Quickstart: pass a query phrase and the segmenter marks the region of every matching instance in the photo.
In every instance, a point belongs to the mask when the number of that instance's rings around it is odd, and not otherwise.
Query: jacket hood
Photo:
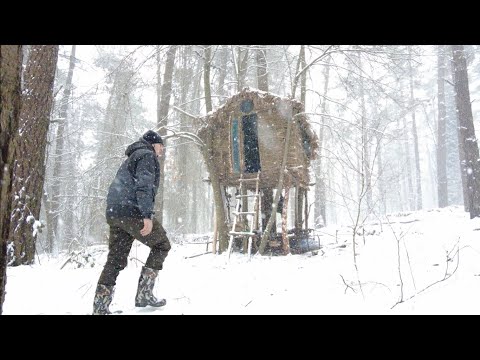
[[[147,150],[154,151],[154,149],[152,145],[146,141],[142,139],[141,139],[137,141],[128,146],[125,152],[125,155],[129,156],[134,152],[138,150],[143,149]]]

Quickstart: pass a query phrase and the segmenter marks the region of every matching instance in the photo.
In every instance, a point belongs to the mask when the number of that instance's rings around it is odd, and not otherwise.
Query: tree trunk
[[[451,169],[458,170],[453,166],[454,160],[459,170],[459,179],[458,184],[460,188],[461,198],[466,212],[469,212],[469,195],[467,183],[466,161],[465,154],[465,150],[462,143],[462,134],[460,131],[460,121],[456,103],[456,94],[455,87],[452,85],[453,91],[450,87],[446,88],[450,90],[450,103],[446,102],[451,107],[447,109],[447,115],[449,115],[449,121],[447,125],[450,130],[450,147],[447,152],[447,158],[450,157],[450,163],[447,169],[451,179],[456,173]],[[455,66],[452,55],[451,48],[450,46],[445,53],[450,55],[449,60],[452,84],[454,81]],[[457,155],[455,159],[450,155],[453,149],[451,148],[455,148]],[[456,141],[456,144],[451,145]]]
[[[406,164],[406,170],[404,173],[407,180],[407,186],[406,190],[407,198],[409,206],[408,210],[414,210],[415,206],[413,195],[413,184],[411,172],[411,161],[409,145],[408,136],[408,129],[406,121],[406,117],[403,117],[404,136],[405,138],[404,144],[404,148]]]
[[[72,81],[75,64],[75,59],[76,45],[72,45],[70,57],[69,69],[63,93],[59,114],[59,122],[56,137],[56,143],[54,160],[51,192],[49,196],[50,200],[50,214],[52,221],[51,229],[49,233],[54,236],[48,238],[48,245],[46,250],[50,253],[53,251],[53,245],[54,239],[58,234],[58,223],[60,215],[58,213],[60,203],[61,181],[59,180],[62,172],[62,164],[64,164],[64,146],[65,128],[66,122],[67,124],[68,107],[72,90]]]
[[[445,89],[445,81],[444,83],[446,69],[445,60],[445,46],[440,45],[437,46],[438,60],[438,75],[437,79],[438,97],[438,119],[437,142],[437,180],[438,206],[441,208],[448,206],[448,192],[447,169],[446,142],[446,112]]]
[[[167,132],[166,127],[168,123],[168,116],[170,99],[172,91],[172,81],[173,77],[175,56],[177,48],[177,45],[172,45],[167,52],[167,56],[164,74],[163,83],[161,87],[161,93],[160,100],[157,104],[157,126],[160,130],[159,131],[160,136],[165,136]],[[160,162],[160,180],[159,187],[156,199],[157,200],[156,215],[158,221],[162,224],[163,222],[164,194],[165,172],[165,163],[167,159],[166,151],[163,158]],[[164,145],[167,146],[167,140],[164,140]]]
[[[213,216],[208,214],[209,210],[209,202],[204,200],[210,191],[210,186],[203,181],[202,180],[204,169],[204,164],[198,161],[199,156],[202,156],[200,148],[194,147],[194,154],[190,157],[188,169],[189,173],[188,178],[190,180],[192,189],[192,197],[191,206],[192,210],[191,219],[191,223],[192,231],[196,233],[203,230],[206,224],[208,227],[208,231],[212,228],[203,220],[203,216],[210,220]],[[193,81],[194,85],[193,90],[193,99],[199,99],[201,95],[201,86],[202,82],[201,69],[201,64],[198,60],[194,73],[196,77]],[[196,101],[190,104],[190,110],[192,114],[200,114],[200,101]],[[198,124],[195,120],[191,119],[190,125],[191,127],[191,131],[195,133],[198,131]],[[205,186],[208,190],[206,195],[205,191]]]
[[[218,233],[218,252],[221,253],[227,250],[228,246],[228,230],[224,208],[221,185],[217,175],[214,170],[212,149],[213,135],[213,129],[210,129],[206,135],[207,137],[205,146],[202,149],[203,156],[209,173],[214,197],[215,217],[216,228]]]
[[[411,64],[411,45],[409,48],[409,58],[408,65],[409,63],[410,83],[410,103],[412,114],[412,131],[414,143],[415,158],[416,176],[416,210],[419,210],[423,208],[421,181],[421,173],[419,157],[419,148],[417,131],[414,102],[413,83],[413,70]]]
[[[458,141],[458,152],[459,150],[458,156],[461,175],[462,191],[463,196],[464,210],[469,213],[470,201],[470,196],[467,183],[468,183],[467,176],[467,163],[465,150],[462,137],[463,137],[461,130],[461,124],[458,112],[456,114],[456,125]]]
[[[305,56],[305,47],[306,46],[302,45],[300,47],[298,59],[295,71],[295,75],[292,84],[291,97],[294,99],[296,95],[296,89],[298,84],[298,80],[300,79],[299,75],[301,71],[301,77],[306,76],[304,71],[303,70],[304,66],[306,65]]]
[[[366,194],[367,210],[368,215],[372,210],[373,205],[372,194],[371,173],[370,162],[370,142],[368,132],[366,113],[365,94],[363,76],[364,75],[360,74],[360,90],[361,112],[361,127],[362,131],[361,138],[361,159],[360,163],[361,173],[361,184],[360,189],[362,189],[359,198],[359,202]],[[361,54],[358,52],[358,65],[361,72],[363,68]]]
[[[304,105],[304,109],[306,109],[306,90],[307,90],[306,86],[307,74],[308,70],[303,70],[300,77],[301,79],[300,96],[300,100],[303,105]],[[306,63],[305,52],[305,46],[303,45],[300,47],[304,50],[302,51],[301,68],[305,69],[307,65]]]
[[[446,150],[448,193],[448,204],[463,204],[465,211],[468,211],[467,205],[463,200],[468,198],[463,192],[466,187],[462,183],[467,181],[464,180],[465,174],[460,165],[464,162],[464,156],[463,151],[459,145],[458,116],[456,110],[454,86],[445,86],[446,122]],[[445,46],[446,75],[445,78],[449,80],[453,85],[453,67],[450,47]]]
[[[225,81],[227,73],[228,55],[226,46],[222,46],[220,50],[220,61],[219,78],[217,83],[218,85],[217,89],[217,93],[220,97],[219,104],[222,105],[225,101],[226,98],[224,97],[227,93],[226,89],[225,88]]]
[[[0,179],[1,183],[0,192],[0,316],[3,311],[3,305],[5,298],[5,290],[7,275],[7,242],[10,223],[12,204],[13,163],[15,147],[15,139],[19,124],[20,113],[22,51],[22,45],[0,45]]]
[[[211,87],[210,82],[211,57],[211,46],[205,46],[204,49],[205,58],[204,63],[204,86],[205,96],[206,112],[208,113],[212,111]]]
[[[181,229],[181,232],[193,232],[189,227],[191,221],[188,220],[188,211],[189,197],[191,193],[187,175],[188,171],[189,151],[189,146],[181,141],[175,147],[175,166],[177,170],[176,181],[172,183],[170,187],[173,191],[169,193],[173,199],[169,212],[173,214],[173,222],[176,228]],[[191,46],[183,46],[179,49],[181,50],[180,58],[182,66],[178,70],[176,77],[177,81],[180,85],[180,106],[186,103],[189,96],[189,92],[192,81],[193,69],[189,66],[188,62],[191,57]],[[180,114],[180,131],[190,131],[190,119],[184,114]]]
[[[268,69],[266,57],[266,50],[267,52],[266,46],[260,45],[256,51],[257,73],[257,85],[258,89],[264,91],[268,91],[269,86],[268,85]]]
[[[301,230],[302,226],[304,222],[304,213],[303,209],[306,205],[306,201],[304,205],[304,198],[307,192],[306,190],[297,187],[298,191],[295,192],[297,197],[296,201],[297,207],[296,212],[296,216],[295,220],[296,222],[295,226],[297,231]],[[307,70],[302,71],[300,78],[300,100],[303,105],[306,110],[306,86]],[[305,47],[303,44],[301,47],[301,55],[302,53],[300,65],[303,70],[306,67],[305,52]]]
[[[237,91],[240,92],[244,87],[246,83],[246,76],[248,65],[249,49],[248,45],[243,48],[238,45],[237,50],[238,55],[236,56],[232,47],[233,59],[235,67],[235,74],[237,81]]]
[[[203,149],[208,171],[210,175],[211,184],[214,196],[215,206],[215,226],[217,230],[217,234],[213,234],[218,238],[218,250],[220,254],[228,248],[228,230],[225,209],[225,205],[222,187],[216,173],[214,172],[213,158],[210,151],[212,149],[213,133],[209,132],[206,147]],[[211,88],[210,83],[211,49],[208,45],[205,49],[204,76],[204,85],[206,109],[207,113],[212,111]]]
[[[322,154],[324,143],[325,116],[322,115],[318,138],[319,145],[317,165],[317,169],[315,172],[316,181],[315,190],[314,221],[315,227],[317,227],[320,223],[323,227],[327,225],[326,218],[326,199],[325,178],[322,160]],[[326,98],[328,91],[330,63],[330,57],[327,57],[326,62],[324,80],[323,97],[321,107],[321,113],[326,115],[327,107],[327,103]]]
[[[15,153],[15,165],[13,185],[14,198],[9,238],[13,243],[14,251],[13,258],[10,263],[15,266],[32,264],[34,260],[38,221],[40,213],[45,171],[45,153],[50,117],[53,101],[53,88],[58,52],[58,45],[34,45],[31,50],[24,75],[25,87],[23,91],[18,138],[18,146]]]
[[[287,181],[285,188],[285,193],[283,205],[282,210],[282,247],[284,255],[286,255],[290,253],[290,245],[288,235],[288,209],[289,197],[290,185]]]
[[[385,182],[383,174],[383,167],[384,169],[382,152],[383,152],[382,140],[382,136],[377,132],[377,141],[378,147],[377,151],[378,157],[377,163],[378,171],[378,185],[380,201],[380,211],[381,215],[386,214],[387,209],[386,202],[386,197]]]
[[[468,199],[470,218],[478,217],[480,214],[480,176],[479,153],[478,145],[475,133],[470,97],[468,77],[467,66],[463,45],[452,45],[451,48],[453,57],[454,71],[454,84],[456,95],[456,105],[458,114],[461,145],[464,149],[466,164],[466,176],[469,199]]]

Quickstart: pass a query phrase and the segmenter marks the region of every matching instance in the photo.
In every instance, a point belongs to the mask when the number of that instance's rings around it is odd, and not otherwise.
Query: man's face
[[[164,146],[162,144],[156,143],[157,144],[153,144],[154,149],[157,156],[158,157],[162,157],[164,153]]]

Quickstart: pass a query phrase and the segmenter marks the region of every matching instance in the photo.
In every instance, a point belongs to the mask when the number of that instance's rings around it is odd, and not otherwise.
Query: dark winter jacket
[[[128,146],[125,153],[128,157],[122,164],[109,188],[107,199],[107,205],[106,214],[107,218],[131,217],[134,218],[152,218],[155,198],[158,189],[160,176],[160,168],[158,160],[152,145],[141,138],[140,140]]]

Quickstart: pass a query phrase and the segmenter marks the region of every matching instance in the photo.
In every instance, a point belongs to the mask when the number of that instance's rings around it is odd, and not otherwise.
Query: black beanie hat
[[[143,136],[142,138],[151,144],[156,144],[154,143],[162,144],[163,146],[163,141],[160,135],[156,132],[152,130],[148,130]]]

